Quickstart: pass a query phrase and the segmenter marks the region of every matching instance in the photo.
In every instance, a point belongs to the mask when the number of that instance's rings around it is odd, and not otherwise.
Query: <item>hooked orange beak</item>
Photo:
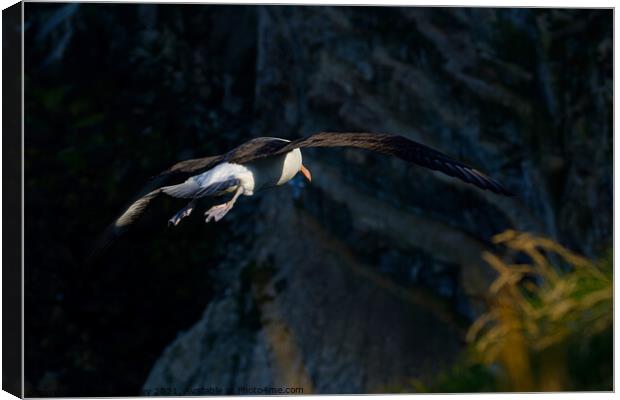
[[[300,171],[309,182],[311,182],[312,178],[310,171],[303,165],[301,165]]]

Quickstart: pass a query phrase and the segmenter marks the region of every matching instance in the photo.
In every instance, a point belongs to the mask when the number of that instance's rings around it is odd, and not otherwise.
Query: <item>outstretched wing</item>
[[[212,156],[203,158],[183,161],[178,163],[155,177],[145,186],[141,192],[147,194],[138,195],[108,227],[104,231],[100,236],[94,246],[89,257],[89,261],[93,261],[98,255],[108,247],[121,235],[137,220],[143,215],[146,210],[160,194],[165,193],[174,197],[192,197],[190,196],[183,196],[181,192],[177,193],[177,189],[181,187],[185,188],[182,183],[178,185],[164,186],[169,183],[182,182],[189,177],[211,168],[222,160],[224,156]]]
[[[440,152],[429,147],[413,141],[402,136],[382,134],[360,133],[341,133],[324,132],[291,142],[276,151],[275,154],[283,154],[296,148],[317,147],[353,147],[395,156],[404,160],[457,178],[481,188],[501,195],[512,196],[513,194],[497,181],[477,170],[465,164],[455,160]]]
[[[199,174],[222,162],[227,162],[243,164],[252,160],[269,156],[279,154],[281,149],[292,142],[283,139],[268,137],[259,137],[250,140],[240,145],[234,149],[223,155],[213,156],[182,161],[176,164],[159,174],[158,176],[181,176],[186,178],[190,176]]]
[[[151,180],[141,192],[146,194],[140,195],[126,207],[122,213],[107,227],[96,243],[89,257],[91,261],[110,245],[115,239],[123,233],[145,212],[148,207],[160,194],[165,193],[174,197],[193,197],[188,194],[196,192],[189,189],[195,189],[181,183],[191,176],[202,173],[220,163],[231,160],[259,158],[273,154],[289,142],[285,140],[273,138],[255,138],[237,147],[224,155],[219,155],[187,160],[179,162],[152,178]],[[209,195],[201,192],[198,197]]]
[[[177,164],[159,176],[182,173],[186,176],[198,174],[218,163],[224,161],[241,164],[265,157],[286,153],[296,148],[319,147],[354,147],[397,157],[409,162],[434,170],[441,172],[474,185],[482,189],[488,190],[501,195],[512,196],[513,194],[496,180],[479,171],[440,152],[429,147],[398,135],[363,133],[347,133],[323,132],[290,142],[274,138],[256,138],[241,145],[222,156],[210,157],[185,161]]]
[[[157,177],[176,177],[177,179],[186,178],[192,175],[199,174],[211,168],[224,160],[225,156],[218,155],[216,156],[212,156],[182,161],[175,164],[166,170],[160,173]]]
[[[240,155],[253,153],[249,150],[253,148],[259,150],[253,154],[261,155],[268,151],[272,152],[277,149],[268,146],[274,141],[269,138],[257,138],[242,145],[227,154],[187,160],[175,164],[152,179],[141,192],[146,194],[140,195],[124,209],[122,213],[107,227],[97,241],[89,257],[91,261],[107,248],[137,220],[143,215],[146,210],[159,195],[163,193],[178,198],[196,198],[208,196],[225,190],[239,183],[237,179],[232,178],[203,189],[192,182],[184,182],[187,178],[201,173],[228,159],[238,150]],[[287,144],[289,141],[274,140],[279,143]],[[163,185],[176,182],[182,182],[175,185]]]

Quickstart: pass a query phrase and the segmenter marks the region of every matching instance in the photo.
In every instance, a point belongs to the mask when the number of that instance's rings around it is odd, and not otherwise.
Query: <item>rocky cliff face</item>
[[[226,246],[226,259],[212,271],[216,294],[199,321],[166,348],[145,382],[143,389],[174,388],[178,393],[196,388],[303,387],[305,393],[367,393],[386,391],[414,378],[429,379],[452,362],[461,348],[463,328],[481,309],[485,290],[493,274],[480,258],[492,235],[508,228],[543,233],[586,255],[595,256],[610,243],[612,228],[612,72],[611,12],[582,10],[370,8],[364,7],[255,7],[255,41],[247,47],[256,51],[255,114],[254,135],[293,138],[323,130],[397,133],[437,148],[494,176],[518,195],[512,198],[500,197],[394,159],[355,150],[321,149],[305,151],[303,160],[315,177],[310,186],[299,180],[251,199],[242,199],[225,224],[237,235]],[[240,100],[230,93],[226,106],[234,108]]]

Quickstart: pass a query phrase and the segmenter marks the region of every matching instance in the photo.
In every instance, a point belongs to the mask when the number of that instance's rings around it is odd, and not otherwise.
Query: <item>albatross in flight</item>
[[[440,152],[401,136],[382,134],[358,133],[339,133],[323,132],[293,141],[269,137],[261,137],[250,140],[225,154],[183,161],[176,164],[156,177],[154,181],[159,186],[136,200],[113,222],[102,238],[104,243],[119,235],[143,213],[151,201],[162,194],[178,198],[190,199],[189,203],[169,220],[169,225],[178,225],[181,220],[191,214],[195,207],[197,200],[209,196],[221,196],[232,193],[230,200],[212,207],[205,212],[206,222],[221,220],[233,207],[240,195],[249,196],[264,188],[283,185],[300,172],[310,182],[312,173],[302,164],[302,155],[300,149],[312,147],[354,147],[397,157],[409,162],[443,173],[497,194],[511,196],[512,194],[500,183],[475,169],[453,159]],[[162,184],[179,182],[166,187]]]

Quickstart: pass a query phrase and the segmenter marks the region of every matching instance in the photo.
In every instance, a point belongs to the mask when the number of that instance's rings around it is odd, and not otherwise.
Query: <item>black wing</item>
[[[290,143],[290,141],[276,138],[260,137],[246,142],[225,154],[181,161],[157,175],[141,191],[142,195],[138,195],[108,227],[99,238],[89,258],[92,260],[109,246],[137,220],[141,217],[148,207],[163,193],[176,197],[189,197],[180,188],[187,189],[181,184],[189,177],[200,174],[222,162],[230,162],[241,163],[275,154],[283,147]]]
[[[455,160],[440,152],[429,147],[413,141],[402,136],[382,134],[360,133],[343,133],[323,132],[293,141],[268,154],[254,154],[255,158],[260,158],[268,155],[283,154],[296,148],[317,147],[354,147],[397,157],[409,162],[455,177],[478,187],[501,195],[512,196],[513,194],[497,181],[477,170],[465,164]],[[247,163],[246,157],[242,159]]]
[[[152,203],[156,199],[164,192],[176,198],[175,193],[168,193],[168,189],[174,187],[165,185],[183,182],[189,177],[205,171],[211,168],[223,160],[224,156],[212,156],[203,158],[183,161],[178,163],[151,179],[136,198],[124,208],[122,213],[110,224],[100,236],[94,246],[89,256],[89,262],[92,262],[136,221],[143,215],[146,210]]]
[[[186,178],[190,176],[199,174],[222,162],[229,162],[242,164],[257,159],[277,154],[280,154],[280,150],[291,143],[290,141],[278,138],[264,137],[259,137],[248,141],[240,145],[234,149],[223,155],[213,156],[182,161],[174,165],[157,176],[176,176]]]
[[[455,177],[478,187],[501,195],[512,196],[513,194],[500,183],[487,175],[434,149],[398,135],[363,133],[345,133],[323,132],[290,142],[282,139],[263,137],[253,139],[222,155],[190,160],[179,162],[158,176],[172,179],[186,178],[203,172],[221,162],[245,163],[262,158],[285,153],[297,148],[316,147],[354,147],[397,157],[409,162]]]
[[[157,177],[164,177],[177,180],[186,179],[193,175],[199,174],[211,168],[224,160],[224,156],[218,155],[216,156],[212,156],[182,161],[175,164],[166,170],[160,173]]]

